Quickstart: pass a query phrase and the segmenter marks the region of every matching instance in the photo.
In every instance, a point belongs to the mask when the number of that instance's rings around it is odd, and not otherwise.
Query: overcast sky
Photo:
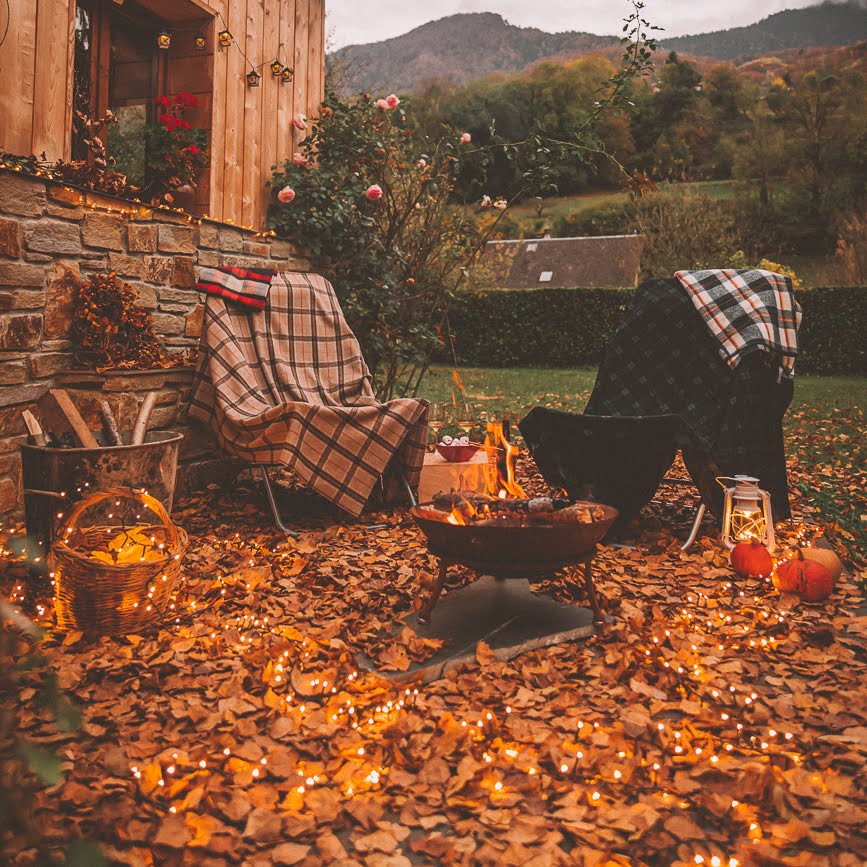
[[[497,12],[511,24],[524,27],[532,26],[550,32],[573,30],[605,35],[619,35],[624,19],[633,7],[624,0],[326,0],[326,22],[330,51],[350,44],[374,42],[400,35],[424,23],[461,12]],[[644,16],[653,24],[664,28],[656,37],[694,34],[750,24],[779,11],[813,5],[820,0],[645,0]]]

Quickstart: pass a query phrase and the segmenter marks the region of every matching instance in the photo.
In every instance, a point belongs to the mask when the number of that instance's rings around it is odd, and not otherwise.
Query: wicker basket
[[[182,559],[188,547],[187,533],[172,523],[163,505],[144,490],[114,488],[96,492],[76,503],[57,529],[49,564],[55,579],[55,604],[58,628],[62,630],[75,629],[109,635],[119,635],[141,631],[162,618],[172,593],[177,588]],[[104,563],[91,556],[107,539],[130,528],[111,526],[77,527],[78,521],[86,510],[113,497],[119,503],[120,499],[135,500],[156,514],[162,523],[138,528],[164,547],[165,554],[160,559],[129,563]]]

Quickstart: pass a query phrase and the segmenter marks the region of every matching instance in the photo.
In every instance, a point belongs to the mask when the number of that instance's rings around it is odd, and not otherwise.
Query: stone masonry
[[[197,345],[203,314],[203,296],[194,289],[199,268],[227,265],[309,271],[310,263],[299,256],[289,242],[213,221],[202,221],[180,212],[152,208],[61,185],[48,180],[0,169],[0,516],[22,513],[23,500],[19,445],[27,440],[21,411],[31,407],[46,390],[55,386],[67,388],[92,429],[100,429],[99,400],[108,399],[123,429],[129,430],[144,395],[154,389],[159,395],[150,427],[184,431],[178,482],[181,489],[211,481],[205,462],[224,469],[230,465],[220,456],[211,437],[201,426],[187,421],[185,412],[191,377],[190,369],[99,374],[74,369],[69,330],[73,300],[60,281],[66,270],[85,277],[94,272],[114,272],[137,290],[140,304],[151,311],[157,331],[170,351]]]

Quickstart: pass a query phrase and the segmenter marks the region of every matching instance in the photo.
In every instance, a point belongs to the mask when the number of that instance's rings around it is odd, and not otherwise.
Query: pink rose
[[[302,167],[308,165],[308,159],[299,152],[295,152],[292,157],[292,161],[294,165]]]
[[[471,142],[471,134],[468,132],[464,132],[461,137],[460,140],[461,143],[467,143]]]
[[[385,98],[386,104],[389,109],[394,109],[398,106],[400,101],[395,94],[391,94]]]
[[[374,184],[369,187],[365,192],[366,199],[373,201],[379,200],[382,196],[383,192],[382,188],[378,185]]]
[[[375,106],[383,110],[387,110],[389,107],[387,100],[383,98],[381,98],[375,101]]]
[[[285,203],[289,203],[293,201],[296,196],[295,190],[288,186],[286,186],[279,192],[277,197],[280,202]]]
[[[426,168],[427,164],[426,160],[422,158],[423,159],[419,159],[418,164],[418,168],[422,170]]]
[[[293,116],[292,122],[294,127],[300,130],[306,129],[307,123],[307,119],[305,114],[298,113]]]

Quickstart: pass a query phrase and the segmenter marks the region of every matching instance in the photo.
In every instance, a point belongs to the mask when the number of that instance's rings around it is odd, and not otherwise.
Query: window
[[[127,175],[129,182],[140,186],[144,181],[144,127],[152,118],[153,102],[166,78],[166,56],[156,46],[156,38],[165,23],[133,0],[119,4],[113,0],[78,0],[76,11],[73,130],[72,135],[72,159],[88,158],[86,118],[102,118],[109,108],[119,121],[95,132],[105,138],[108,154],[115,159],[114,169]]]

